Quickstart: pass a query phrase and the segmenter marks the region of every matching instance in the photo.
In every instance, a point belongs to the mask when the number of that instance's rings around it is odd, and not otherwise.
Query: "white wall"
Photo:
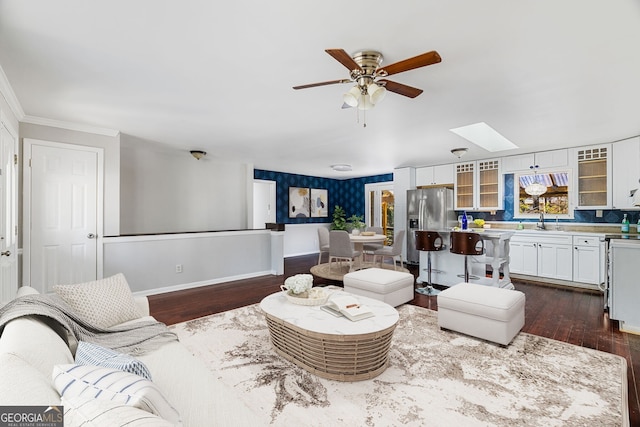
[[[309,224],[286,224],[285,228],[284,245],[284,257],[290,257],[310,254],[315,253],[317,254],[319,250],[317,229],[320,227],[330,228],[330,224],[326,223],[311,223]]]
[[[137,293],[150,294],[219,283],[271,274],[283,274],[273,270],[277,260],[273,259],[272,254],[281,257],[282,249],[277,250],[277,246],[282,244],[278,234],[267,230],[247,230],[234,232],[190,233],[121,237],[108,237],[104,239],[104,278],[119,273],[124,274],[132,290]],[[176,265],[181,265],[181,272],[176,271]]]
[[[252,165],[217,160],[212,154],[198,161],[190,155],[189,150],[181,150],[142,140],[126,135],[121,136],[121,210],[120,214],[121,234],[163,233],[246,229],[248,221],[248,200],[252,195],[253,176]]]

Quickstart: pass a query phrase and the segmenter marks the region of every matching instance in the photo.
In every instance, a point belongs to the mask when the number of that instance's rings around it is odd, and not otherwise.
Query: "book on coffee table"
[[[355,298],[348,295],[341,296],[333,295],[326,305],[321,306],[322,309],[336,316],[343,316],[353,321],[357,321],[374,316],[374,314],[369,307],[363,305]]]

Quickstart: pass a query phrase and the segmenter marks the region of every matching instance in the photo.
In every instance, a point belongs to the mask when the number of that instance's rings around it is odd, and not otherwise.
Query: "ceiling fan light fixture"
[[[359,98],[361,97],[361,93],[359,88],[358,86],[354,86],[347,92],[343,95],[343,102],[351,107],[355,107],[358,106],[359,102]]]
[[[375,83],[370,83],[367,88],[367,93],[369,94],[370,100],[372,104],[376,104],[384,99],[386,93],[386,89],[382,86]]]
[[[375,104],[371,101],[370,96],[366,95],[361,95],[358,105],[358,109],[361,110],[369,110],[375,107]]]

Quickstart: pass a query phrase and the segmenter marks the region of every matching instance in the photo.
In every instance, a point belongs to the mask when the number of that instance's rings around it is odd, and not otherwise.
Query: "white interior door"
[[[43,292],[50,292],[55,284],[79,283],[97,279],[98,273],[98,260],[101,226],[102,150],[97,148],[30,140],[25,140],[25,155],[30,159],[29,180],[25,179],[25,188],[29,184],[28,204],[24,210],[28,210],[29,222],[25,219],[25,282]],[[26,224],[30,224],[27,234]]]
[[[14,298],[18,288],[17,226],[17,159],[16,155],[17,141],[17,136],[10,132],[4,123],[0,122],[0,302],[9,300]]]
[[[265,228],[265,223],[276,223],[276,214],[275,210],[276,202],[276,184],[274,181],[254,180],[253,189],[253,229],[261,229]]]

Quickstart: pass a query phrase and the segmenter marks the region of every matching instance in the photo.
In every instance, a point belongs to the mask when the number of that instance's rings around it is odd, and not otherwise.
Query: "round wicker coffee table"
[[[371,308],[375,316],[354,322],[344,317],[336,317],[320,309],[320,306],[306,306],[294,304],[288,301],[282,291],[263,298],[259,306],[265,314],[273,346],[278,354],[309,372],[324,378],[341,381],[356,381],[369,379],[378,376],[387,368],[389,350],[393,333],[399,318],[397,310],[384,302],[360,296],[355,296],[360,303]]]

